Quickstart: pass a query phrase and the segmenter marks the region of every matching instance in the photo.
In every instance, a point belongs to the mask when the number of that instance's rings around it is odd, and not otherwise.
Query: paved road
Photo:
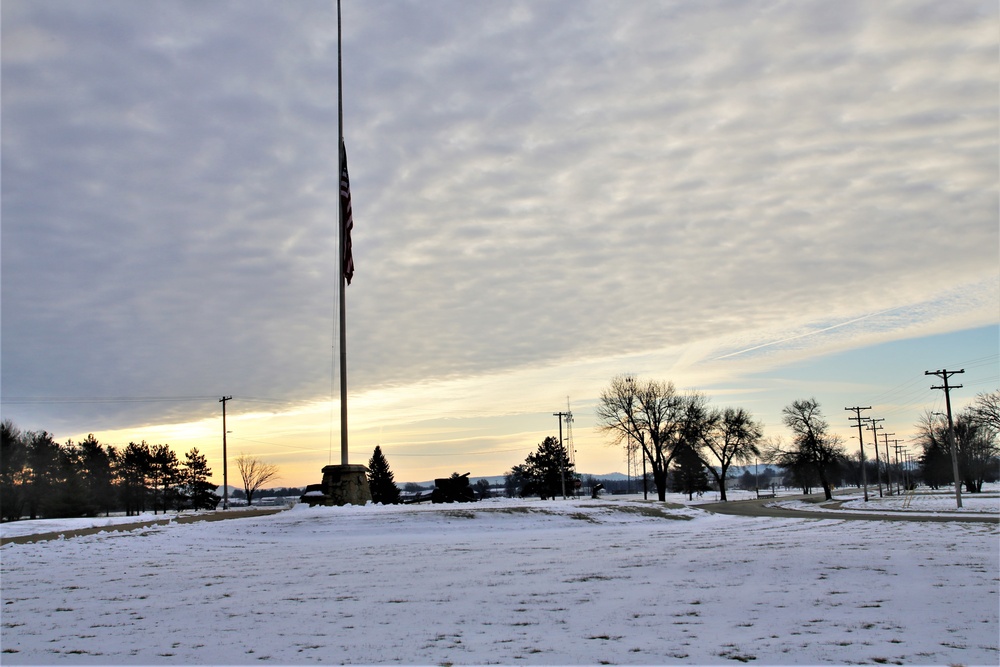
[[[899,521],[994,523],[1000,524],[1000,516],[987,514],[956,513],[929,515],[915,515],[904,511],[880,513],[865,513],[845,510],[841,512],[800,510],[766,506],[770,503],[774,503],[775,499],[753,499],[700,505],[699,509],[722,514],[742,516],[795,518]],[[819,504],[825,497],[821,494],[816,495],[782,496],[779,500],[800,500]],[[839,509],[839,503],[826,506],[831,509]]]
[[[218,511],[207,514],[177,515],[158,519],[71,530],[58,531],[28,535],[0,538],[0,546],[9,543],[22,544],[57,539],[61,537],[68,538],[97,534],[101,532],[125,532],[148,527],[167,524],[172,521],[178,523],[190,523],[200,521],[213,521],[264,516],[282,511],[283,508],[262,508],[258,509],[231,511]]]

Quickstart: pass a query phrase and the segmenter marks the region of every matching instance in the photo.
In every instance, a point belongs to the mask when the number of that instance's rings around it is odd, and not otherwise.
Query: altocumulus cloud
[[[905,330],[943,298],[958,327],[994,321],[998,245],[996,56],[998,19],[994,2],[489,2],[374,0],[344,4],[345,124],[354,202],[356,275],[348,294],[352,386],[359,390],[484,375],[725,339],[720,355],[776,335],[891,310],[893,332]],[[40,1],[3,3],[3,392],[5,396],[207,396],[236,393],[290,402],[328,398],[335,294],[336,19],[330,2]],[[84,428],[201,416],[218,407],[207,403],[86,406]],[[45,414],[44,428],[58,426],[45,406],[20,406],[26,418]]]

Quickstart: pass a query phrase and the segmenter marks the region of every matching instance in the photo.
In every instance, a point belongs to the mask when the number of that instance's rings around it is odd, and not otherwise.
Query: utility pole
[[[876,456],[876,465],[877,479],[879,494],[879,498],[883,497],[881,475],[881,467],[878,444],[878,435],[877,431],[883,429],[883,427],[878,426],[877,422],[884,421],[884,418],[876,419],[870,417],[867,421],[869,422],[868,428],[873,432],[873,437]]]
[[[565,449],[563,445],[562,428],[562,419],[570,413],[559,412],[557,413],[553,413],[553,416],[557,416],[559,423],[560,465],[563,500],[567,498],[566,493],[566,488],[565,471],[563,463],[565,459]]]
[[[949,386],[948,379],[950,376],[964,373],[964,369],[956,371],[950,371],[944,369],[936,371],[925,371],[925,375],[933,375],[941,377],[944,385],[931,387],[931,389],[943,389],[945,393],[948,424],[948,435],[949,445],[951,450],[956,503],[958,509],[962,509],[961,486],[957,450],[957,444],[954,429],[950,399],[950,390],[955,389],[962,388],[962,385]]]
[[[905,441],[898,439],[893,439],[893,444],[896,456],[897,476],[897,495],[901,495],[903,490],[907,486],[906,481],[905,458],[905,452],[904,455],[904,463],[902,467],[900,465],[900,451],[904,449],[901,444]]]
[[[905,456],[907,460],[907,464],[909,484],[915,488],[916,484],[913,472],[916,465],[916,460],[912,453],[907,450],[905,453]]]
[[[884,440],[884,444],[886,460],[886,474],[887,478],[886,482],[888,495],[893,495],[892,488],[891,461],[889,449],[889,435],[896,435],[893,433],[887,433],[883,432],[882,436]],[[898,455],[897,457],[897,464],[898,462]]]
[[[223,510],[229,509],[228,498],[228,483],[227,460],[227,441],[226,418],[226,402],[232,400],[232,396],[224,396],[218,400],[222,403],[223,429],[223,457],[224,479],[224,483]]]
[[[908,448],[904,453],[907,460],[908,474],[908,480],[910,487],[915,490],[917,483],[916,477],[914,473],[918,466],[919,462],[914,452],[910,452]]]
[[[848,419],[851,421],[857,421],[857,426],[859,434],[860,460],[864,493],[864,499],[867,503],[869,499],[865,466],[865,455],[863,447],[863,434],[861,410],[870,410],[872,406],[863,407],[857,406],[855,407],[848,407],[844,410],[855,412],[856,416]]]

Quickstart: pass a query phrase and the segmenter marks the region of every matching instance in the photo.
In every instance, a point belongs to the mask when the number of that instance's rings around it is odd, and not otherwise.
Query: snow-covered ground
[[[248,664],[252,663],[557,664],[720,664],[751,661],[761,664],[997,664],[1000,659],[1000,531],[996,524],[908,523],[830,519],[750,518],[709,514],[693,503],[667,506],[633,497],[562,501],[494,500],[470,505],[319,508],[300,507],[269,516],[186,524],[171,523],[137,530],[2,547],[2,663],[7,664]],[[946,512],[953,496],[927,497],[915,511]],[[3,526],[4,538],[11,535],[20,522]]]
[[[897,512],[901,511],[938,514],[946,515],[950,513],[1000,514],[1000,493],[994,484],[979,494],[962,493],[962,508],[957,508],[954,491],[923,491],[918,493],[878,497],[876,490],[870,488],[868,503],[856,492],[842,505],[843,509],[868,511],[872,509]]]
[[[211,514],[213,512],[201,511],[197,512],[187,511],[182,513],[154,514],[149,512],[131,516],[120,515],[58,519],[24,520],[5,523],[0,523],[0,538],[8,538],[49,533],[61,533],[75,530],[93,528],[110,528],[117,525],[159,521],[172,521],[180,517],[188,517]],[[227,512],[238,516],[242,512],[257,508],[240,507],[227,510]],[[271,507],[266,509],[276,509]]]

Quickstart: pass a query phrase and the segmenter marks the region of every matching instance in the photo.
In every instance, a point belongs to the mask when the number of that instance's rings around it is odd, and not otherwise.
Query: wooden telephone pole
[[[956,371],[950,371],[944,369],[936,371],[925,371],[925,375],[933,375],[941,377],[944,385],[940,386],[931,387],[931,389],[943,389],[945,393],[948,425],[948,440],[951,451],[956,503],[958,509],[963,508],[961,493],[961,482],[958,463],[957,444],[954,429],[950,399],[950,390],[955,389],[962,388],[962,385],[949,386],[948,379],[950,376],[964,373],[964,369]]]
[[[226,402],[232,400],[232,396],[224,396],[218,400],[222,403],[223,431],[223,459],[224,481],[223,510],[229,509],[228,496],[228,483],[227,460],[227,440],[226,417]]]
[[[863,429],[862,425],[863,419],[860,414],[862,410],[870,410],[872,406],[863,407],[858,406],[854,407],[848,407],[844,410],[855,412],[856,416],[848,419],[851,421],[857,421],[857,426],[859,434],[860,460],[864,493],[864,499],[866,503],[869,499],[865,465],[865,455],[863,445]]]

